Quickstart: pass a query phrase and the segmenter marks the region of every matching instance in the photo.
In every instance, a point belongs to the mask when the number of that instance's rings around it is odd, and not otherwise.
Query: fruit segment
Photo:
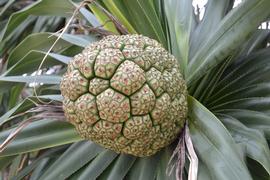
[[[187,88],[183,78],[179,70],[180,69],[176,59],[163,48],[157,41],[141,35],[123,35],[121,36],[111,35],[89,45],[69,63],[67,71],[64,75],[61,84],[61,92],[64,97],[63,107],[67,120],[75,126],[78,133],[83,138],[88,139],[116,152],[130,154],[142,157],[154,154],[164,147],[170,144],[177,136],[181,131],[187,115]]]

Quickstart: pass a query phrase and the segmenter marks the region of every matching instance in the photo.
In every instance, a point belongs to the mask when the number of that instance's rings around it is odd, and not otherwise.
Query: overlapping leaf
[[[77,134],[74,128],[69,124],[64,122],[60,122],[56,120],[45,119],[40,121],[34,122],[21,131],[19,135],[8,145],[7,149],[0,154],[0,157],[14,155],[48,148],[57,146],[74,142],[81,140],[81,139]],[[14,129],[11,129],[0,132],[0,142],[3,142]]]
[[[199,157],[208,169],[212,179],[225,179],[223,180],[232,179],[238,180],[247,179],[252,179],[250,174],[244,161],[241,156],[238,152],[237,147],[235,143],[230,134],[223,125],[218,118],[217,118],[201,104],[193,98],[189,96],[190,122],[190,130],[195,149]]]
[[[247,38],[260,24],[263,21],[268,17],[270,13],[268,10],[270,5],[270,1],[266,0],[248,0],[243,2],[236,8],[229,12],[227,16],[223,19],[217,27],[216,31],[211,35],[211,38],[203,44],[190,61],[188,67],[188,72],[187,81],[188,85],[197,80],[201,77],[208,71],[217,65],[236,48],[242,44],[240,43],[244,43]]]

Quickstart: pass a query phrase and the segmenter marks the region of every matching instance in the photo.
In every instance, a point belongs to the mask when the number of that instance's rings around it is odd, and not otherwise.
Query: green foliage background
[[[158,40],[178,59],[189,89],[189,115],[188,119],[191,136],[199,161],[198,180],[228,180],[269,179],[270,169],[270,153],[269,149],[270,131],[270,68],[269,29],[257,29],[263,21],[269,21],[270,15],[270,0],[246,0],[233,9],[234,0],[226,0],[220,1],[208,0],[204,17],[201,21],[195,14],[190,0],[103,0],[97,2],[121,22],[130,33],[139,33]],[[83,22],[85,29],[77,26],[69,29],[63,34],[42,65],[43,72],[39,75],[33,74],[38,68],[45,55],[59,35],[58,31],[68,22],[80,1],[59,0],[55,1],[45,0],[39,0],[25,5],[14,0],[1,0],[0,4],[1,8],[0,27],[1,31],[0,54],[1,58],[0,65],[0,143],[4,141],[17,126],[28,118],[38,114],[37,112],[23,113],[42,103],[38,100],[59,104],[62,100],[59,89],[59,82],[69,60],[89,43],[96,41],[101,37],[94,33],[87,34],[98,27],[101,32],[109,32],[120,34],[119,29],[101,9],[96,4],[86,5],[81,8],[76,16],[77,21],[72,21],[73,26]],[[166,173],[166,168],[175,145],[174,143],[153,156],[145,158],[138,158],[128,155],[114,153],[88,141],[83,141],[76,133],[72,125],[54,118],[41,117],[38,121],[34,121],[21,131],[0,155],[0,163],[1,175],[10,179],[22,179],[26,177],[30,179],[142,179],[175,179],[174,173],[169,177]],[[32,87],[34,81],[38,83],[36,97]],[[44,73],[52,67],[56,69],[52,74]],[[187,179],[188,165],[183,178]]]

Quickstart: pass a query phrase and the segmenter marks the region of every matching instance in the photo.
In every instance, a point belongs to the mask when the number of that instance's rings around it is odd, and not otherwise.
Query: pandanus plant
[[[190,0],[124,0],[76,1],[65,0],[13,1],[4,0],[0,3],[1,9],[0,80],[0,166],[2,179],[150,179],[214,179],[230,180],[235,179],[269,179],[270,171],[270,153],[269,148],[270,130],[270,68],[269,29],[263,27],[268,25],[270,14],[270,0],[246,0],[235,6],[235,0],[225,0],[221,1],[207,0],[203,18],[200,9],[195,9]]]

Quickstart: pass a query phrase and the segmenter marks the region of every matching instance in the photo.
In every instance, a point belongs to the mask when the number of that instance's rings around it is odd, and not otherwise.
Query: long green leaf
[[[95,179],[109,166],[116,157],[117,155],[118,154],[110,150],[106,150],[102,152],[101,152],[96,158],[89,163],[89,164],[81,174],[79,177],[76,178],[83,180],[84,179]]]
[[[229,133],[219,120],[209,111],[202,105],[192,97],[188,97],[189,105],[189,117],[190,121],[189,121],[191,136],[197,154],[202,161],[210,171],[211,177],[214,179],[224,180],[235,179],[233,180],[251,179],[249,172],[243,160],[240,156],[239,151],[234,141]]]
[[[166,0],[165,2],[164,0],[164,5],[165,13],[167,18],[169,31],[171,48],[172,54],[174,54],[177,58],[180,64],[180,68],[182,72],[182,73],[185,77],[187,65],[189,57],[189,44],[190,36],[192,28],[192,24],[194,23],[194,14],[193,10],[192,1],[188,0]]]
[[[53,32],[57,30],[55,29],[53,28],[56,28],[59,23],[62,23],[60,22],[64,20],[60,17],[44,16],[40,16],[38,17],[37,18],[37,19],[33,28],[32,33],[45,32]]]
[[[153,2],[149,1],[141,0],[126,0],[128,1],[123,1],[125,7],[129,13],[132,18],[134,24],[135,30],[139,33],[147,36],[157,40],[161,43],[162,43],[164,47],[167,47],[167,43],[165,35],[165,32],[164,32],[160,21],[156,11],[154,7]]]
[[[20,59],[24,59],[28,58],[30,52],[46,52],[50,49],[53,44],[56,40],[58,35],[56,36],[51,33],[38,33],[36,34],[32,34],[30,35],[19,44],[11,53],[8,60],[8,68],[15,65],[18,62],[23,60]],[[76,45],[82,47],[84,47],[97,40],[97,38],[93,36],[79,35],[63,34],[60,39],[57,43],[53,48],[54,52],[58,52],[67,48],[71,46],[71,44]],[[47,61],[51,60],[49,58],[53,56],[53,54],[49,54]],[[41,61],[45,55],[47,53],[45,53],[41,59],[40,58],[40,63]],[[46,65],[47,62],[43,63]]]
[[[46,53],[47,52],[32,50],[31,51],[27,53],[24,57],[15,64],[8,69],[3,75],[3,76],[22,75],[26,73],[30,73],[30,74],[34,72],[39,69],[38,68],[39,66]],[[62,65],[67,62],[72,58],[68,57],[54,53],[50,53],[47,57],[42,66],[42,68],[49,68],[55,65]]]
[[[260,51],[242,59],[240,64],[236,65],[232,65],[232,67],[229,67],[228,71],[223,78],[218,84],[215,90],[215,93],[209,98],[213,99],[220,98],[220,97],[230,93],[233,91],[252,85],[252,84],[261,83],[265,82],[266,83],[270,82],[270,76],[269,72],[270,64],[270,53],[269,48],[267,48]]]
[[[246,56],[257,50],[262,47],[266,45],[265,44],[270,33],[270,30],[268,29],[258,29],[247,42],[243,45],[242,49],[239,53],[239,57]]]
[[[108,176],[108,179],[115,179],[120,180],[124,179],[124,178],[132,166],[136,159],[136,157],[131,155],[121,154],[116,161],[113,166]]]
[[[39,179],[42,180],[59,179],[57,180],[64,179],[65,179],[82,167],[91,160],[104,149],[92,142],[87,141],[83,141],[74,144],[61,155],[44,173]]]
[[[4,31],[3,38],[2,36],[3,40],[5,38],[14,30],[30,15],[50,15],[66,17],[70,17],[75,9],[75,8],[72,2],[68,0],[59,0],[55,1],[47,0],[40,0],[22,10],[12,14],[10,18]]]
[[[5,13],[10,6],[16,1],[14,0],[7,0],[9,1],[5,4],[3,8],[1,8],[0,15],[1,16]]]
[[[15,105],[16,107],[17,102],[20,101],[20,96],[22,91],[24,87],[23,85],[16,85],[18,86],[14,86],[9,93],[10,94],[8,104],[8,109],[13,108]]]
[[[213,70],[208,72],[202,79],[202,80],[198,82],[199,84],[198,86],[194,86],[195,88],[194,92],[192,92],[192,96],[195,98],[196,98],[201,102],[207,101],[209,99],[209,95],[210,97],[216,89],[216,87],[220,80],[229,63],[231,62],[231,58],[228,58],[228,59],[219,65],[214,69]]]
[[[239,143],[244,145],[245,146],[245,150],[248,156],[253,159],[257,161],[266,169],[270,176],[270,151],[266,140],[265,139],[264,135],[259,131],[258,130],[249,128],[244,125],[236,119],[230,116],[226,115],[221,115],[220,118],[223,123],[227,128],[230,132],[236,143]]]
[[[38,180],[39,178],[47,167],[48,167],[51,159],[49,158],[45,158],[41,160],[35,169],[32,173],[30,179],[31,180]]]
[[[156,179],[158,180],[162,180],[166,179],[171,180],[176,180],[175,171],[175,169],[170,175],[166,172],[168,168],[173,168],[168,166],[170,158],[171,158],[173,151],[173,150],[172,146],[167,146],[169,147],[164,148],[161,153],[160,158],[157,169],[157,175]]]
[[[188,71],[187,82],[189,86],[193,82],[194,82],[204,75],[205,73],[218,64],[236,48],[240,45],[246,40],[248,35],[256,29],[262,21],[263,21],[269,16],[270,12],[268,10],[270,7],[270,0],[247,0],[242,2],[239,6],[232,10],[223,20],[217,28],[216,32],[214,34],[200,49],[194,56],[191,60],[188,66]]]
[[[18,25],[15,30],[10,33],[9,36],[4,39],[0,41],[0,53],[2,54],[6,52],[10,52],[21,40],[28,35],[32,34],[30,33],[32,32],[27,31],[31,26],[37,19],[37,17],[31,16],[30,16],[26,18],[25,21]],[[0,37],[1,40],[1,35],[2,35],[4,31],[2,31]]]
[[[210,170],[208,169],[204,163],[200,160],[198,168],[198,180],[213,180],[211,176]]]
[[[8,178],[9,179],[10,179],[15,176],[17,175],[19,167],[20,167],[21,162],[23,158],[23,156],[21,155],[19,155],[15,157],[10,165],[9,169]]]
[[[222,109],[224,110],[219,110],[218,114],[219,113],[229,115],[237,119],[246,126],[250,128],[262,130],[269,141],[270,137],[270,116],[266,114],[259,111],[250,110],[244,109]]]
[[[230,10],[230,0],[224,0],[220,1],[214,0],[208,0],[206,5],[205,6],[205,10],[203,18],[196,28],[191,37],[190,52],[190,57],[192,58],[196,52],[200,49],[204,42],[211,37],[211,35],[216,29],[222,19],[225,15],[228,10]]]
[[[73,126],[68,123],[56,121],[57,120],[49,120],[44,120],[38,121],[32,123],[22,130],[16,137],[7,147],[1,154],[0,152],[0,157],[14,155],[38,150],[70,143],[75,142],[81,140],[81,139],[77,134]],[[0,142],[2,142],[7,138],[9,134],[15,130],[14,127],[13,129],[7,130],[0,132]]]
[[[219,104],[211,108],[212,111],[217,112],[224,109],[244,109],[249,110],[256,111],[264,113],[269,116],[270,114],[270,108],[269,110],[270,104],[270,97],[250,97],[252,98],[247,98],[232,100],[225,102],[226,103]]]
[[[98,20],[96,16],[93,15],[95,14],[93,14],[85,8],[81,7],[83,8],[80,8],[80,12],[85,19],[94,27],[96,27],[101,26],[101,25]]]
[[[94,4],[90,4],[89,6],[91,10],[97,18],[99,20],[100,24],[102,24],[106,30],[110,31],[116,34],[119,34],[113,22],[111,22],[111,19],[98,7]]]
[[[136,32],[132,25],[130,23],[127,18],[130,18],[130,16],[126,11],[124,6],[122,2],[118,0],[103,0],[103,2],[113,15],[127,28],[130,33],[135,34],[136,34]]]
[[[85,47],[91,43],[92,42],[94,42],[98,40],[98,38],[94,36],[90,35],[78,35],[68,34],[64,33],[61,37],[61,39],[62,39],[70,43],[81,47]],[[57,34],[58,38],[60,35],[61,34]]]
[[[130,172],[127,177],[131,180],[145,180],[145,179],[149,180],[153,180],[156,178],[157,166],[153,166],[153,164],[157,164],[159,159],[160,159],[160,155],[159,153],[152,156],[148,157],[146,157],[138,158],[135,162]]]
[[[32,34],[30,35],[26,38],[15,48],[13,50],[10,55],[8,59],[8,68],[12,66],[16,63],[30,51],[32,50],[36,50],[43,51],[47,52],[55,41],[57,37],[52,35],[51,33],[39,33],[35,34]],[[71,44],[67,42],[61,39],[60,39],[56,45],[53,50],[57,52],[58,51],[67,47]]]
[[[26,176],[30,174],[37,166],[39,166],[42,161],[43,160],[49,158],[47,157],[55,156],[64,149],[67,147],[65,146],[61,146],[59,147],[53,148],[43,153],[39,156],[32,162],[31,163],[31,164],[27,166],[23,169],[15,176],[10,179],[13,180],[17,180],[22,179]]]
[[[40,75],[36,76],[0,76],[0,91],[4,90],[8,91],[9,90],[8,88],[14,85],[17,85],[17,83],[32,83],[37,82],[35,83],[53,84],[60,84],[61,78],[61,76],[49,75]]]
[[[3,114],[0,118],[0,126],[9,121],[10,121],[10,117],[16,114],[24,112],[35,106],[34,102],[38,103],[38,99],[36,98],[42,99],[42,101],[62,101],[63,97],[60,95],[43,95],[45,96],[41,96],[35,97],[36,96],[30,97],[29,97],[25,99],[21,102],[19,103],[14,107],[8,111]]]
[[[242,99],[254,97],[270,97],[270,91],[269,93],[270,83],[259,83],[257,84],[253,84],[248,86],[240,87],[242,88],[237,88],[234,90],[231,89],[231,91],[227,93],[222,94],[218,97],[215,95],[216,98],[210,97],[212,98],[208,98],[209,103],[206,104],[211,108],[215,105],[221,104],[233,100]]]
[[[1,157],[0,160],[0,170],[4,168],[10,164],[16,156],[7,156],[5,157]]]

